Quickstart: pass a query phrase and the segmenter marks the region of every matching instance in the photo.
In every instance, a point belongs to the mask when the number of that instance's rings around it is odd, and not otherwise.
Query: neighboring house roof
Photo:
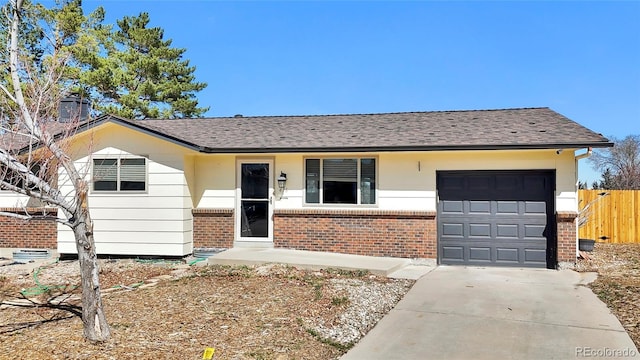
[[[597,147],[608,147],[614,145],[606,138],[548,108],[521,108],[517,109],[419,112],[336,115],[225,117],[190,119],[160,119],[132,120],[111,116],[103,116],[81,125],[78,132],[105,122],[113,122],[178,144],[205,153],[333,152],[397,151],[531,149],[551,149]]]
[[[608,139],[548,108],[522,108],[517,109],[421,112],[339,115],[226,117],[193,119],[149,120],[139,120],[111,119],[137,129],[160,136],[202,152],[213,153],[317,152],[466,150],[525,149],[551,149],[613,146]]]
[[[38,147],[39,145],[35,138],[31,136],[29,131],[24,128],[17,128],[12,131],[4,130],[0,133],[0,148],[12,152],[23,152],[28,151],[29,147]],[[48,132],[58,138],[65,137],[75,134],[78,129],[78,123],[62,123],[55,121],[47,121],[41,125],[41,129]]]

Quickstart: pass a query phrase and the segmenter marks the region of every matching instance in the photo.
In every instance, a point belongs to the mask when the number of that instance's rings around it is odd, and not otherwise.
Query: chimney
[[[81,121],[87,120],[89,115],[89,111],[90,107],[88,99],[80,97],[78,94],[70,94],[70,95],[62,99],[60,103],[59,110],[59,122],[65,123],[71,122],[76,120]]]

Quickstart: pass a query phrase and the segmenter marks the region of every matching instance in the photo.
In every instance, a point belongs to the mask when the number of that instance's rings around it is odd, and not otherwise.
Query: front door
[[[272,173],[273,161],[269,160],[242,160],[238,162],[237,186],[236,225],[236,241],[265,242],[272,242],[273,227],[272,220],[273,206],[272,208],[274,190]]]

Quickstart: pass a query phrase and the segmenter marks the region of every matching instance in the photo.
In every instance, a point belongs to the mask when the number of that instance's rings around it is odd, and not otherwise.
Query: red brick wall
[[[350,210],[301,209],[303,210],[276,210],[274,221],[274,247],[291,248],[301,250],[322,251],[362,255],[413,258],[428,258],[435,259],[437,255],[437,242],[435,212],[407,211]]]
[[[424,211],[336,210],[312,209],[298,209],[294,210],[276,210],[274,216],[274,247],[375,256],[437,259],[437,246],[436,213]],[[232,209],[193,209],[194,229],[194,248],[232,248],[234,239],[234,218]],[[576,212],[558,212],[557,217],[557,261],[574,263],[576,259]]]
[[[4,248],[57,249],[57,222],[50,220],[32,220],[28,221],[8,216],[0,216],[0,247]],[[45,215],[54,217],[57,216],[57,209],[49,209],[28,208],[26,211],[31,214]],[[0,208],[0,211],[19,214],[25,214],[25,210],[20,208]]]
[[[192,209],[193,221],[193,244],[194,248],[232,248],[234,239],[234,213],[232,209]]]
[[[567,262],[576,263],[576,246],[577,236],[576,221],[577,213],[573,212],[558,212],[556,217],[557,223],[557,262]]]

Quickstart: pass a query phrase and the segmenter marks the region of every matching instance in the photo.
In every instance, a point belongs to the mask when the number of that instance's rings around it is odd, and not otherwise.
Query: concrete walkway
[[[207,258],[207,264],[230,265],[257,265],[269,263],[280,263],[306,269],[317,270],[325,268],[333,268],[347,270],[366,270],[374,274],[396,278],[417,279],[432,270],[434,266],[413,264],[410,259],[398,258],[351,255],[333,253],[269,248],[231,248]]]
[[[616,358],[632,359],[640,358],[637,349],[617,319],[607,308],[584,284],[586,275],[567,270],[562,271],[507,268],[474,268],[441,266],[421,277],[403,299],[352,349],[344,356],[342,360],[369,359],[531,359]]]

